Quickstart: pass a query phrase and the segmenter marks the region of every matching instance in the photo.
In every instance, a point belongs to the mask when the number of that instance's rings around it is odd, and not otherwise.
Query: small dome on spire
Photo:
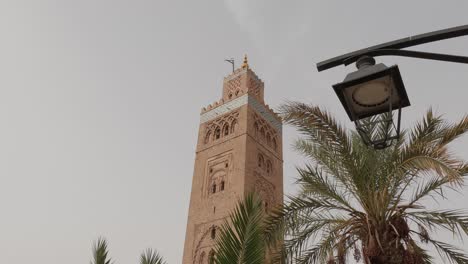
[[[249,68],[248,61],[246,53],[244,56],[244,60],[242,66],[243,69],[248,68]]]

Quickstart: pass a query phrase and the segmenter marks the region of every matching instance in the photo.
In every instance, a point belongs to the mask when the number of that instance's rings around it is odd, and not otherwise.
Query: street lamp
[[[376,65],[374,57],[379,56],[391,55],[455,62],[468,64],[468,57],[406,50],[400,49],[412,46],[445,39],[468,35],[468,25],[451,28],[402,39],[386,43],[349,53],[318,63],[317,68],[321,71],[341,65],[348,65],[355,62],[358,70],[348,74],[343,81],[332,86],[341,102],[351,121],[355,123],[356,128],[363,141],[376,149],[383,149],[391,145],[393,141],[398,139],[400,135],[401,109],[410,105],[403,81],[397,65],[389,67],[381,63]],[[394,111],[398,113],[395,122]]]
[[[371,145],[378,149],[382,149],[388,147],[392,141],[399,138],[400,132],[401,109],[410,105],[408,97],[397,65],[389,67],[383,64],[375,65],[375,61],[372,57],[364,56],[359,59],[356,64],[358,70],[347,75],[343,82],[333,85],[335,91],[351,121],[355,122],[357,130],[361,137],[367,145]],[[393,111],[397,111],[397,121],[395,122],[393,118]],[[369,118],[380,114],[380,118],[368,119]],[[375,129],[379,127],[384,129]]]

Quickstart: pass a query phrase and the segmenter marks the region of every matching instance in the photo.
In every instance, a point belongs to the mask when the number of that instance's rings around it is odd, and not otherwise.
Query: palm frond
[[[411,240],[409,242],[409,247],[414,253],[416,255],[422,260],[424,264],[432,264],[433,258],[428,252],[427,250],[420,247],[415,241]]]
[[[225,221],[221,229],[221,233],[217,240],[215,263],[222,264],[263,264],[265,259],[265,252],[266,248],[262,221],[264,216],[260,200],[251,194],[246,197],[243,201],[240,201],[230,216],[230,221]]]
[[[107,250],[108,245],[106,239],[101,237],[93,244],[93,261],[91,261],[91,264],[112,264],[111,260],[108,256],[108,248]]]
[[[158,252],[152,249],[148,248],[141,254],[140,259],[140,264],[166,264],[166,263],[163,259],[158,253]]]
[[[305,169],[297,169],[300,176],[297,182],[302,188],[302,194],[305,197],[309,196],[320,197],[325,199],[329,199],[333,201],[337,204],[346,208],[352,211],[357,211],[353,207],[349,202],[349,197],[350,196],[346,197],[346,193],[342,193],[339,189],[346,191],[347,190],[345,186],[340,186],[341,188],[336,183],[332,182],[330,178],[323,174],[324,173],[317,168],[313,168],[307,164]]]
[[[407,214],[418,222],[431,228],[436,227],[441,227],[452,232],[455,235],[459,234],[463,234],[468,235],[468,215],[461,211],[455,210],[447,210],[431,211],[425,210],[427,211],[408,212]]]
[[[340,125],[336,121],[328,112],[322,110],[318,107],[296,102],[289,102],[280,107],[280,111],[284,121],[289,124],[294,126],[305,136],[309,138],[311,143],[315,145],[320,151],[321,155],[333,158],[336,160],[340,160],[342,165],[346,167],[346,169],[351,170],[354,168],[354,162],[352,152],[352,147],[350,138],[345,129]]]
[[[410,207],[414,204],[415,204],[420,200],[425,197],[432,194],[435,191],[438,195],[443,197],[443,193],[441,191],[441,187],[451,182],[450,181],[449,179],[445,177],[434,176],[422,185],[418,185],[413,195],[408,204],[408,207]]]
[[[430,239],[429,242],[433,244],[440,256],[451,263],[462,264],[467,264],[468,262],[468,255],[464,254],[461,250],[451,245],[444,242],[439,241]]]
[[[441,116],[435,116],[430,109],[424,118],[421,122],[416,124],[414,130],[411,132],[409,142],[401,149],[401,158],[400,162],[402,166],[403,171],[433,171],[439,175],[445,177],[449,177],[450,180],[455,181],[460,180],[460,169],[463,165],[463,161],[452,158],[446,147],[451,142],[462,135],[468,132],[468,116],[463,117],[460,121],[454,124],[449,124],[442,119]]]
[[[444,131],[444,133],[440,143],[445,145],[453,141],[465,133],[468,132],[468,115],[465,115],[460,121],[455,124],[451,125],[448,126]]]

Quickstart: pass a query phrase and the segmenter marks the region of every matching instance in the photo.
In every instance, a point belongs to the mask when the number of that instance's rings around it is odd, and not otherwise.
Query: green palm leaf
[[[140,259],[140,264],[166,264],[166,263],[160,255],[154,250],[150,249],[147,249],[141,254]]]
[[[112,264],[111,259],[108,257],[107,240],[101,237],[93,244],[93,261],[91,261],[91,264]]]
[[[252,195],[248,195],[243,201],[239,202],[231,214],[229,221],[225,221],[221,229],[221,233],[217,240],[215,263],[220,264],[263,264],[265,260],[265,252],[266,248],[265,243],[263,221],[263,212],[260,200],[256,198]]]

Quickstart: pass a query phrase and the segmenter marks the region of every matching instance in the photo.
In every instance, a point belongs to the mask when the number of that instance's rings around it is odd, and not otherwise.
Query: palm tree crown
[[[299,175],[300,193],[292,198],[276,216],[271,219],[268,228],[270,232],[280,229],[285,231],[284,255],[295,263],[346,263],[352,254],[358,262],[369,264],[383,263],[387,264],[434,263],[424,244],[431,244],[449,263],[468,263],[468,256],[454,246],[437,240],[431,233],[438,228],[446,229],[461,237],[468,235],[468,215],[456,210],[428,210],[422,203],[424,198],[437,196],[444,198],[444,188],[460,188],[468,172],[468,164],[464,161],[456,158],[449,152],[447,145],[468,131],[468,115],[455,124],[450,124],[429,110],[423,119],[410,131],[404,132],[400,140],[385,150],[375,150],[364,145],[355,133],[349,133],[327,112],[318,107],[299,103],[288,103],[282,107],[284,120],[297,128],[303,137],[295,142],[295,148],[312,160],[309,164],[298,169]]]

